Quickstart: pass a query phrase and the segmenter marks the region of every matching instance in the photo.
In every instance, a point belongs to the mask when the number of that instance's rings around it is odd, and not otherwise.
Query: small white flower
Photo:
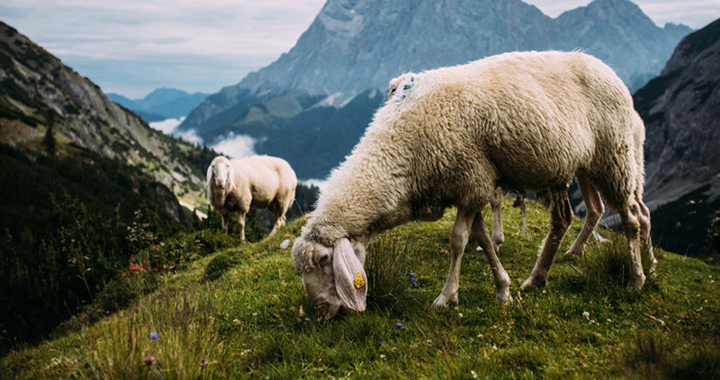
[[[288,248],[290,244],[290,240],[289,239],[285,239],[280,245],[281,250],[282,249],[286,249]]]
[[[463,318],[463,314],[461,313],[459,313],[458,316],[459,318]]]
[[[483,338],[483,335],[479,333],[478,335],[477,333],[477,338]]]
[[[476,379],[478,378],[477,374],[473,371],[475,370],[471,370],[470,372],[473,378]]]
[[[582,314],[582,315],[585,319],[589,319],[590,315],[590,313],[586,311],[585,310]]]
[[[383,353],[382,355],[381,353],[380,358],[384,359],[386,357]]]
[[[480,246],[479,245],[476,249],[476,251],[481,251],[484,249]]]
[[[493,345],[492,348],[493,350],[497,351],[498,349],[496,345]]]

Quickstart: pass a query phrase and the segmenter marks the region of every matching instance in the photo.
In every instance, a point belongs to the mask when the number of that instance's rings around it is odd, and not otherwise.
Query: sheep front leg
[[[459,277],[462,257],[469,238],[471,223],[476,213],[462,209],[458,209],[457,216],[452,229],[450,242],[451,254],[451,260],[450,267],[446,282],[440,295],[433,302],[433,308],[440,308],[449,306],[450,303],[458,304]]]
[[[629,246],[630,260],[631,258],[630,279],[626,287],[637,290],[643,287],[646,278],[643,272],[640,250],[641,223],[638,219],[640,212],[639,206],[634,200],[631,204],[621,209],[619,212]]]
[[[502,189],[499,186],[496,190],[495,197],[491,201],[491,207],[493,215],[493,227],[491,240],[493,249],[497,253],[499,253],[500,248],[504,241],[505,240],[502,223],[502,218],[503,200],[504,198]]]
[[[510,278],[500,262],[491,242],[489,231],[483,220],[482,213],[477,213],[472,224],[472,233],[473,235],[485,252],[491,267],[496,287],[496,302],[511,302],[512,298],[509,292]],[[493,224],[496,223],[494,219]]]
[[[594,230],[604,211],[604,206],[597,188],[588,180],[583,177],[579,176],[577,178],[578,185],[582,196],[585,202],[587,212],[584,224],[580,233],[568,251],[570,253],[578,255],[582,255],[585,246],[589,237],[593,234]]]
[[[530,290],[541,287],[546,285],[548,273],[563,237],[570,225],[573,215],[566,188],[565,190],[551,192],[549,196],[551,200],[551,227],[543,242],[541,253],[529,278],[521,286],[521,290]]]
[[[243,211],[241,209],[238,213],[238,224],[240,233],[241,241],[245,241],[245,234],[244,230],[245,226],[245,216],[246,218],[247,211]]]

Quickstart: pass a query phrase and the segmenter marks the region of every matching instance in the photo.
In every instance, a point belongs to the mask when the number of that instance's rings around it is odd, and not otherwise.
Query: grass
[[[360,314],[343,314],[329,322],[319,321],[303,289],[300,275],[292,270],[290,249],[281,249],[279,244],[300,234],[301,220],[289,224],[276,235],[254,244],[246,243],[201,258],[159,278],[156,291],[96,323],[36,347],[18,349],[0,360],[2,378],[257,378],[561,378],[720,378],[719,342],[720,306],[719,267],[656,249],[659,262],[657,273],[639,293],[624,289],[626,245],[621,237],[612,236],[610,244],[590,243],[583,258],[558,254],[545,290],[521,293],[518,287],[531,270],[548,224],[547,213],[533,203],[528,209],[529,239],[518,235],[519,213],[508,204],[504,211],[506,241],[501,250],[501,259],[512,280],[513,304],[495,304],[491,270],[483,253],[470,244],[463,259],[459,306],[437,312],[429,307],[442,288],[449,265],[449,233],[455,213],[451,210],[435,223],[411,223],[384,234],[369,246],[366,268],[369,278],[368,310]],[[567,250],[583,223],[577,219],[560,247]],[[412,284],[407,272],[415,274],[416,286]],[[156,342],[148,337],[151,332],[159,333]]]

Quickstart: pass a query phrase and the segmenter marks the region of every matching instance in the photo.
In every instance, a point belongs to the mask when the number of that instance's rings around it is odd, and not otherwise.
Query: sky
[[[0,5],[0,20],[15,28],[81,74],[97,84],[107,93],[117,93],[133,99],[140,99],[158,87],[178,88],[190,92],[215,93],[225,86],[236,84],[249,73],[268,65],[290,49],[315,18],[326,0],[31,0],[1,0]],[[644,12],[661,27],[667,22],[683,23],[697,30],[720,17],[720,0],[634,0]],[[590,0],[525,0],[553,18],[565,11],[586,5]]]

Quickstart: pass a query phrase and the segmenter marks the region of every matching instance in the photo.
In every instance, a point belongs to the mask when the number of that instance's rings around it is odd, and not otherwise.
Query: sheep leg
[[[239,212],[238,210],[238,224],[240,232],[241,241],[245,241],[245,230],[244,232],[245,224],[245,219],[247,212],[248,211],[244,211],[240,210]]]
[[[502,222],[502,217],[501,213],[503,208],[503,200],[504,198],[502,189],[499,186],[496,190],[495,197],[493,197],[490,203],[491,205],[493,216],[493,227],[491,240],[493,249],[497,253],[499,253],[500,248],[504,241],[504,236]]]
[[[631,289],[639,290],[644,284],[646,278],[643,272],[640,250],[641,221],[639,221],[640,211],[640,206],[633,198],[629,204],[624,207],[619,211],[621,219],[628,242],[631,265],[630,272],[630,278],[627,287]]]
[[[221,214],[221,219],[222,223],[221,228],[223,233],[227,233],[228,232],[229,216],[228,214]]]
[[[275,222],[272,230],[269,235],[271,235],[275,234],[281,227],[285,225],[286,221],[286,219],[284,215],[282,215],[278,216],[276,213],[275,218]]]
[[[640,224],[640,238],[642,243],[649,255],[650,265],[648,272],[651,275],[655,273],[657,262],[656,258],[654,256],[651,236],[650,231],[651,227],[650,216],[650,212],[642,200],[642,197],[636,193],[636,201],[638,204],[640,213],[638,217]]]
[[[585,246],[601,217],[604,212],[604,206],[597,189],[592,182],[581,176],[577,176],[577,180],[580,191],[585,202],[587,212],[584,224],[581,231],[571,246],[567,253],[582,255]]]
[[[462,256],[469,239],[471,224],[476,213],[463,209],[458,209],[457,216],[452,229],[450,242],[451,254],[451,260],[450,267],[446,282],[440,295],[433,302],[433,308],[440,308],[445,307],[452,303],[457,304],[458,302],[459,279]]]
[[[549,194],[551,214],[551,227],[543,242],[540,255],[530,276],[521,286],[521,290],[530,290],[546,286],[548,273],[563,237],[570,225],[573,215],[566,188],[562,191],[554,191]]]
[[[511,302],[512,298],[509,292],[510,281],[510,277],[504,269],[493,247],[492,240],[487,227],[483,220],[482,213],[477,213],[472,224],[472,234],[478,241],[480,245],[483,249],[487,257],[491,267],[496,287],[496,302]]]

